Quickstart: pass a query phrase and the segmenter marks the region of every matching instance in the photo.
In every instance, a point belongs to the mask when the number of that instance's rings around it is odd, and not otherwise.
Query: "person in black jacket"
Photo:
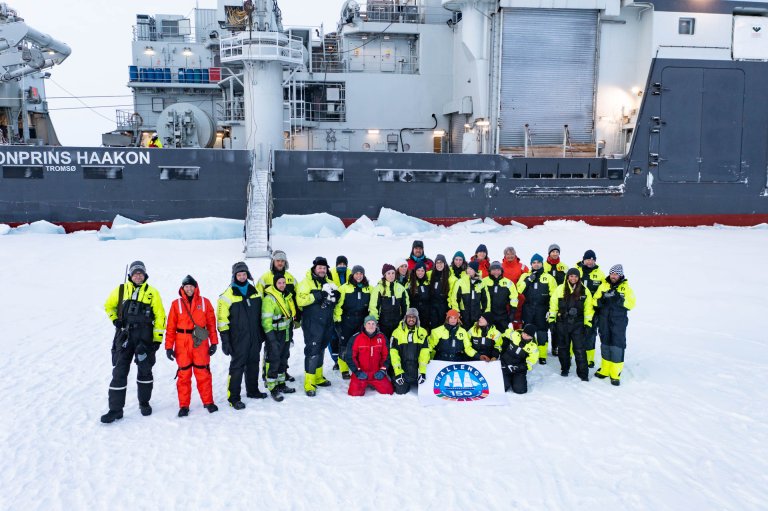
[[[261,322],[261,309],[262,297],[251,282],[252,278],[247,265],[243,262],[238,262],[232,266],[232,280],[230,286],[220,295],[217,306],[217,326],[220,333],[223,354],[231,356],[229,372],[228,400],[233,409],[240,410],[246,407],[241,400],[241,383],[245,375],[246,395],[250,398],[262,399],[268,396],[259,390],[259,364],[261,348],[265,337]]]
[[[351,279],[339,288],[340,297],[334,309],[334,327],[339,338],[339,353],[343,355],[338,358],[338,363],[343,380],[350,380],[350,371],[348,365],[343,356],[346,351],[347,344],[354,336],[362,330],[364,319],[368,313],[371,295],[371,288],[365,274],[365,269],[359,265],[355,265],[351,271]]]
[[[414,269],[410,274],[410,279],[407,285],[407,289],[410,301],[410,306],[418,310],[419,318],[424,318],[420,326],[428,332],[430,331],[430,313],[431,307],[429,278],[427,272],[424,262],[417,262]]]
[[[527,380],[527,372],[531,370],[536,361],[538,354],[538,347],[534,337],[538,331],[535,324],[527,324],[522,330],[516,331],[511,328],[505,332],[503,336],[502,353],[500,358],[506,392],[510,389],[517,394],[526,394],[528,389]]]
[[[451,286],[450,273],[445,256],[442,254],[438,254],[435,258],[434,269],[429,273],[430,291],[430,306],[429,323],[431,328],[436,328],[444,322],[445,316],[449,309],[450,288]]]

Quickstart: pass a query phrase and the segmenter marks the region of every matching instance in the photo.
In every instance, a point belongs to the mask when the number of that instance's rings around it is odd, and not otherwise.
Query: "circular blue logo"
[[[444,368],[436,375],[433,386],[433,390],[435,395],[440,398],[452,401],[474,401],[483,399],[488,397],[490,391],[487,380],[477,368],[471,365],[465,364],[452,364]]]

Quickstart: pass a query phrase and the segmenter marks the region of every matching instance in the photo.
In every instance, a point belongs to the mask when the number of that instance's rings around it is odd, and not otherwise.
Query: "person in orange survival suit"
[[[210,357],[216,352],[218,341],[214,309],[209,300],[201,296],[196,280],[188,274],[183,280],[179,292],[180,298],[174,301],[170,308],[167,326],[165,346],[167,356],[171,362],[175,359],[179,367],[177,371],[177,386],[180,410],[179,408],[178,417],[188,416],[191,396],[191,380],[193,371],[197,384],[197,388],[204,406],[211,414],[219,409],[214,403],[212,391],[212,379],[210,369]],[[193,335],[195,327],[207,329],[208,338],[202,339]]]
[[[366,388],[370,385],[381,394],[393,394],[394,388],[387,375],[386,365],[389,349],[387,339],[380,331],[375,316],[369,315],[364,320],[363,329],[348,342],[345,356],[345,360],[349,366],[352,375],[348,392],[349,396],[364,396]]]

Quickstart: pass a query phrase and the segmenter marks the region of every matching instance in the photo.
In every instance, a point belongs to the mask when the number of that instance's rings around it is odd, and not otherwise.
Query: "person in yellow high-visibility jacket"
[[[599,286],[593,297],[593,303],[598,307],[599,334],[601,342],[601,349],[602,363],[595,376],[602,379],[610,377],[612,385],[620,386],[620,376],[623,368],[626,345],[626,332],[628,324],[628,311],[633,309],[636,303],[636,297],[626,278],[625,278],[622,264],[611,266],[608,278]]]
[[[154,148],[163,148],[163,145],[157,134],[154,134],[150,140],[147,147]]]

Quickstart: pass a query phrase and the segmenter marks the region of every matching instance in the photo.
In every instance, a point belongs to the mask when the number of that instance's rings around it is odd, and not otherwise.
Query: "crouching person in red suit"
[[[345,356],[346,361],[350,368],[351,378],[348,394],[352,396],[364,396],[366,388],[370,385],[381,394],[393,394],[393,386],[387,375],[385,364],[389,353],[387,338],[379,331],[377,321],[374,316],[367,316],[364,321],[364,326],[362,331],[354,336],[348,344]]]
[[[191,382],[193,371],[196,381],[199,394],[205,408],[211,413],[219,409],[214,403],[212,391],[212,379],[210,369],[210,358],[216,351],[218,342],[215,313],[209,300],[201,296],[195,279],[188,275],[182,282],[182,286],[179,292],[180,298],[173,302],[169,311],[165,344],[167,356],[171,361],[175,359],[179,367],[177,371],[177,387],[180,410],[177,416],[182,417],[188,416],[191,397]],[[206,335],[210,337],[199,338]]]

